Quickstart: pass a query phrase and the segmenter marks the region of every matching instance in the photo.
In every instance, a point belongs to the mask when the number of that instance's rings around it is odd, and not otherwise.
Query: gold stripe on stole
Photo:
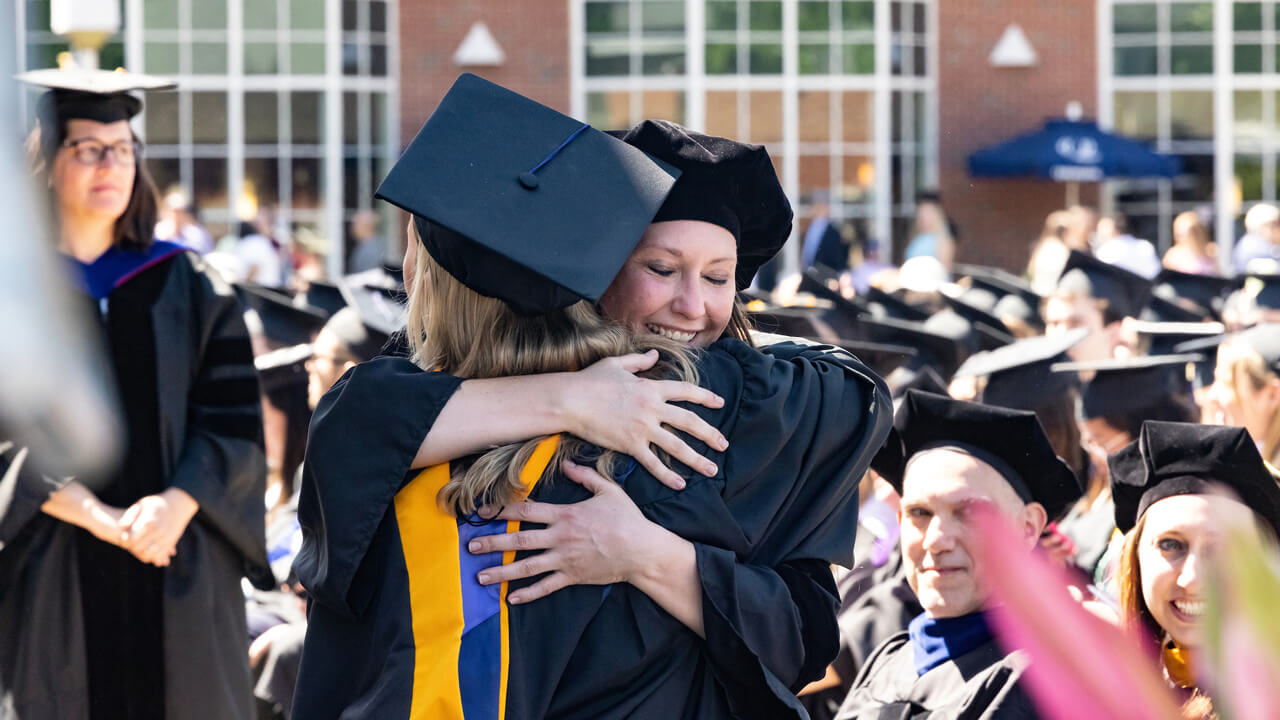
[[[439,490],[450,480],[448,463],[426,468],[395,496],[395,510],[408,577],[414,650],[414,668],[410,720],[464,720],[457,663],[465,621],[462,600],[457,519],[452,515],[441,512],[436,500]],[[521,481],[531,493],[558,448],[559,435],[552,435],[539,442],[520,474]],[[502,583],[499,593],[501,651],[498,709],[499,719],[505,718],[505,701],[509,663],[509,633],[506,583]],[[517,532],[520,522],[508,521],[506,532]],[[503,565],[514,561],[515,551],[503,554]]]
[[[508,583],[503,582],[500,587],[500,599],[499,604],[501,648],[498,713],[499,720],[505,720],[506,700],[509,670],[509,620],[507,599]],[[559,444],[559,434],[547,437],[538,444],[521,472],[520,479],[527,489],[525,494],[531,493],[551,460]],[[508,550],[503,556],[503,565],[513,562],[517,553]],[[507,521],[507,533],[518,531],[520,523],[515,521]]]
[[[414,668],[409,720],[464,720],[457,663],[464,626],[457,523],[453,516],[441,512],[436,500],[438,492],[449,481],[449,465],[445,463],[427,468],[396,494],[394,504],[408,577],[414,650]]]

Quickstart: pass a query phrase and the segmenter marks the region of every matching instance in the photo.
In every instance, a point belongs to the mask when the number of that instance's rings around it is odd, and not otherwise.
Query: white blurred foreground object
[[[110,471],[119,457],[120,438],[114,399],[94,336],[58,272],[48,216],[35,192],[22,155],[22,129],[16,125],[16,113],[4,112],[0,114],[0,214],[14,230],[0,246],[0,438],[29,446],[31,460],[48,475],[100,476]],[[0,61],[0,77],[6,78],[0,107],[15,108],[17,90],[8,53]],[[12,20],[0,21],[0,35],[13,36]]]

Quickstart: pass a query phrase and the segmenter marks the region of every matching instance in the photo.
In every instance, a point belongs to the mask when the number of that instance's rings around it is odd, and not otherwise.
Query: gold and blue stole
[[[506,583],[496,586],[481,586],[475,577],[481,569],[514,561],[516,552],[471,555],[466,546],[476,536],[519,531],[519,522],[495,520],[475,523],[440,510],[435,497],[449,479],[449,464],[441,464],[425,469],[396,494],[394,506],[409,582],[414,665],[410,720],[504,720],[509,664],[509,624]],[[558,434],[541,441],[521,471],[520,480],[531,493],[552,458],[559,444]]]

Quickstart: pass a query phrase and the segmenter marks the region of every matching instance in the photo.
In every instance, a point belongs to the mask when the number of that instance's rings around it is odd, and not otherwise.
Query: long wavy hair
[[[585,301],[539,316],[519,316],[500,300],[479,295],[462,284],[419,247],[413,280],[408,290],[409,306],[406,332],[412,361],[423,369],[444,371],[463,378],[487,378],[579,370],[603,358],[657,349],[660,361],[642,376],[698,382],[693,350],[683,344],[655,335],[636,335],[604,319],[590,303]],[[436,497],[442,509],[466,516],[474,513],[480,505],[505,505],[523,498],[527,490],[519,475],[542,437],[492,448],[469,462],[452,464],[450,479]],[[613,477],[619,454],[594,448],[578,438],[565,434],[543,478],[553,475],[561,460],[568,458],[591,463],[602,476]],[[408,242],[419,242],[414,223],[410,223]]]
[[[1241,384],[1247,383],[1252,390],[1257,391],[1278,377],[1276,372],[1270,369],[1260,354],[1246,343],[1228,340],[1218,348],[1217,366],[1226,370],[1226,378],[1241,403],[1249,402],[1240,395]],[[1280,463],[1280,413],[1277,413],[1270,421],[1264,437],[1254,439],[1259,442],[1259,450],[1266,461],[1273,464]]]

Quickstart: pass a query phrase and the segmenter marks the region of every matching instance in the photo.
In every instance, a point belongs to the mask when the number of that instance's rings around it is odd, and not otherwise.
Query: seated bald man
[[[901,718],[1036,718],[1034,707],[1017,685],[1027,662],[1021,652],[1007,654],[996,644],[983,616],[988,600],[982,568],[972,549],[971,509],[976,502],[988,502],[1017,529],[1028,553],[1034,548],[1049,518],[1057,517],[1082,492],[1071,470],[1056,456],[1034,413],[954,400],[911,389],[894,419],[901,441],[902,473],[890,479],[901,495],[901,550],[908,581],[924,610],[905,630],[884,641],[868,658],[837,716],[838,720]]]

